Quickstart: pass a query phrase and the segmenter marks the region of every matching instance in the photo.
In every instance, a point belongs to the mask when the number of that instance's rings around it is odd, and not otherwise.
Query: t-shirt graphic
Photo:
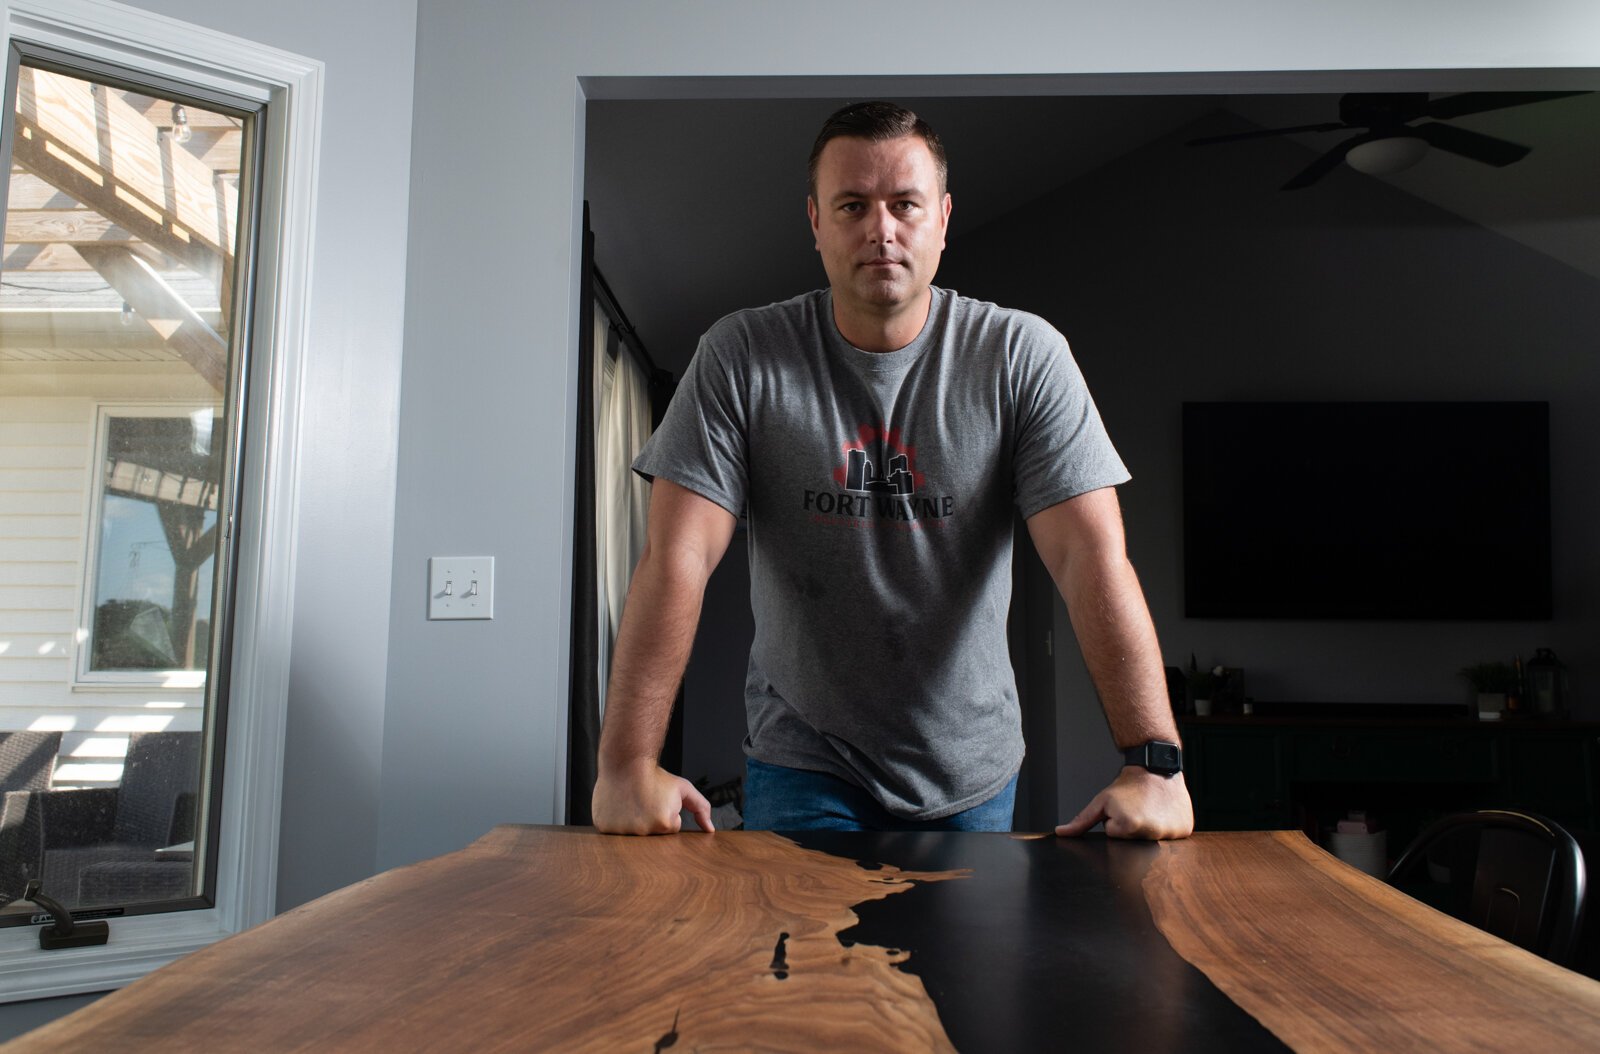
[[[859,425],[852,437],[836,447],[844,456],[832,468],[833,489],[814,490],[806,487],[801,496],[801,507],[813,525],[830,528],[869,529],[880,526],[915,532],[929,526],[944,528],[956,505],[953,495],[931,493],[926,476],[916,468],[916,449],[902,439],[901,429],[885,426]]]
[[[908,498],[917,491],[917,480],[911,466],[912,450],[901,442],[899,431],[863,425],[859,430],[859,439],[845,443],[846,465],[835,471],[835,480],[847,490],[859,493],[885,493]],[[881,469],[868,452],[881,436],[881,442],[876,446],[888,459]]]

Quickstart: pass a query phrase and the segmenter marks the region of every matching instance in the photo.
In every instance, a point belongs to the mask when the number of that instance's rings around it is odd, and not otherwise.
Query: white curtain
[[[622,348],[604,311],[595,303],[595,468],[600,710],[603,716],[612,650],[617,635],[629,582],[644,544],[650,488],[630,467],[651,433],[651,414],[647,377],[632,355]]]

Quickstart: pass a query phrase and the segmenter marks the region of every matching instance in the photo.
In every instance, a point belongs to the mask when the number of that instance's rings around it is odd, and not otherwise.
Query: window
[[[32,876],[79,915],[111,917],[111,945],[64,954],[39,951],[31,903],[0,910],[0,1002],[110,988],[272,914],[292,595],[298,431],[321,71],[315,62],[102,0],[9,0],[1,12],[10,49],[0,153],[8,161],[0,283],[0,778],[25,784],[0,798],[0,904]]]
[[[88,521],[88,545],[75,669],[78,684],[203,688],[210,649],[220,483],[223,455],[220,405],[194,407],[100,407],[92,468],[93,502]]]
[[[239,279],[248,269],[256,107],[221,105],[107,72],[25,57],[19,64],[0,289],[0,419],[7,420],[0,493],[7,514],[0,572],[16,591],[4,605],[12,622],[0,669],[0,734],[58,746],[53,773],[11,792],[5,804],[0,896],[13,919],[39,911],[19,896],[30,879],[68,909],[102,915],[211,901],[209,819],[218,790],[205,776],[229,702],[212,663],[226,663],[231,590],[216,570],[232,566],[220,520],[232,514],[238,445],[228,427],[246,393],[240,370],[249,320]],[[77,593],[76,620],[63,599]]]

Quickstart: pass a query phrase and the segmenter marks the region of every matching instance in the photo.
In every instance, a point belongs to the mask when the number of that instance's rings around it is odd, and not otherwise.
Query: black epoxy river
[[[804,847],[855,860],[871,870],[885,864],[916,871],[971,870],[970,877],[918,884],[918,888],[854,906],[861,923],[839,935],[842,944],[861,943],[910,952],[900,968],[917,975],[932,998],[951,1041],[962,1052],[1039,1050],[1177,1052],[1286,1050],[1283,1044],[1174,952],[1154,924],[1143,897],[1141,882],[1158,849],[1154,844],[1118,842],[1096,834],[1083,839],[1021,839],[1002,834],[801,832],[784,834]]]

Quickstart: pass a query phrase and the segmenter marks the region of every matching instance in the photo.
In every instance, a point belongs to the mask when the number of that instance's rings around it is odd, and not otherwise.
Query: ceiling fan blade
[[[1430,101],[1423,115],[1437,119],[1446,119],[1589,93],[1574,91],[1561,92],[1468,92]]]
[[[1253,139],[1278,135],[1308,132],[1323,132],[1345,129],[1352,126],[1337,122],[1271,129],[1264,129],[1246,132],[1205,137],[1189,140],[1186,145],[1195,146]]]
[[[1322,178],[1341,164],[1350,150],[1355,146],[1379,137],[1368,134],[1364,134],[1350,138],[1322,155],[1309,166],[1283,185],[1280,189],[1285,190],[1303,189],[1310,186]]]
[[[1503,167],[1520,160],[1530,152],[1531,148],[1490,136],[1445,124],[1429,122],[1410,129],[1434,147],[1477,161],[1497,167]]]

